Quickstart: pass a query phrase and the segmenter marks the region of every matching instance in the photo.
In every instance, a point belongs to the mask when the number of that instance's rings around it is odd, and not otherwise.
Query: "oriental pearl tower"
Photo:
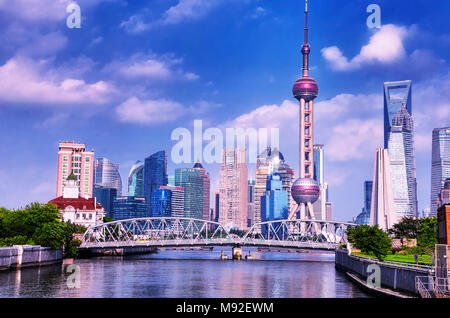
[[[299,211],[300,213],[300,219],[315,219],[313,208],[313,203],[318,199],[320,191],[319,185],[314,179],[313,140],[313,120],[314,100],[318,95],[318,85],[316,81],[309,76],[309,62],[310,46],[308,42],[308,1],[306,0],[305,7],[305,16],[304,43],[301,50],[303,57],[303,70],[302,77],[295,82],[293,89],[293,96],[300,102],[299,123],[299,156],[300,160],[299,165],[299,177],[292,186],[291,190],[292,196],[298,206],[293,208],[290,212],[289,219],[294,219]]]

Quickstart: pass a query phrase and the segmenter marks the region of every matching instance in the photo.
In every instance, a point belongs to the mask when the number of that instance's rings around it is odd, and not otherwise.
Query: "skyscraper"
[[[220,205],[220,194],[219,192],[215,192],[214,197],[214,221],[217,222],[219,221]]]
[[[411,81],[403,81],[401,82],[389,82],[384,84],[384,105],[385,147],[389,153],[394,203],[398,219],[405,217],[414,217],[418,215],[417,206],[417,191],[414,144],[414,135],[411,100]]]
[[[62,196],[63,188],[67,182],[67,178],[72,172],[76,177],[76,184],[79,189],[79,193],[81,197],[87,197],[91,198],[93,193],[94,157],[94,151],[87,151],[85,144],[81,144],[66,141],[66,142],[59,142],[58,162],[57,173],[57,183],[56,196],[58,197]]]
[[[247,226],[250,227],[252,226],[255,218],[255,180],[249,180],[248,183],[248,207],[247,222]]]
[[[112,218],[116,220],[123,220],[128,219],[139,218],[152,217],[149,214],[148,203],[146,202],[146,198],[132,197],[118,197],[114,199],[113,204],[113,209]]]
[[[197,162],[194,166],[193,168],[198,170],[203,180],[203,220],[209,220],[210,218],[210,176],[206,169],[202,166],[200,162]]]
[[[149,211],[150,216],[151,214],[151,201],[153,192],[157,190],[162,186],[166,186],[168,184],[167,167],[167,156],[165,151],[160,151],[150,156],[145,159],[144,168],[144,195],[147,200]]]
[[[144,195],[144,163],[138,160],[132,167],[130,170],[128,177],[128,195],[130,196],[143,197]]]
[[[180,187],[170,186],[162,186],[161,189],[167,190],[171,192],[171,200],[170,202],[171,206],[170,211],[171,209],[171,217],[184,217],[184,188]]]
[[[246,160],[246,149],[237,148],[233,150],[224,149],[222,163],[220,167],[219,178],[220,205],[219,216],[219,223],[220,223],[229,228],[247,229],[248,197],[248,170]]]
[[[264,196],[261,197],[261,219],[263,222],[267,221],[287,219],[289,214],[288,207],[288,193],[282,189],[282,180],[281,175],[277,173],[274,173],[267,177],[267,190]]]
[[[324,176],[324,145],[313,145],[314,169],[314,180],[319,184],[320,190],[320,194],[318,199],[313,205],[314,213],[316,219],[322,220],[326,220],[326,204],[328,201],[328,195],[327,197],[328,190],[328,185],[325,181]]]
[[[109,159],[105,158],[100,158],[95,160],[94,179],[94,183],[95,185],[107,188],[113,188],[117,190],[117,196],[122,196],[122,182],[119,170],[119,164],[112,163]]]
[[[117,193],[117,189],[115,188],[104,187],[99,185],[94,185],[94,197],[96,198],[97,202],[101,204],[104,208],[107,216],[111,217],[113,213],[113,204],[114,198],[118,197]]]
[[[389,150],[380,148],[376,150],[374,163],[373,186],[371,204],[370,225],[379,225],[379,227],[385,230],[390,228],[397,222],[397,218],[394,203],[392,187],[392,181],[390,169],[390,163],[388,151]]]
[[[269,147],[258,156],[256,166],[256,178],[254,188],[254,217],[253,224],[261,221],[261,196],[263,196],[267,190],[267,177],[274,172],[281,174],[282,180],[283,190],[287,191],[289,200],[288,203],[288,209],[294,206],[295,202],[291,195],[291,189],[294,179],[294,171],[285,161],[283,154],[277,149],[272,149]]]
[[[301,219],[310,218],[315,218],[313,203],[316,202],[320,194],[320,189],[318,183],[314,179],[313,137],[314,116],[314,100],[318,95],[319,88],[317,82],[309,76],[309,55],[311,51],[308,39],[308,8],[306,0],[305,11],[304,43],[301,50],[303,57],[303,72],[302,77],[295,82],[293,89],[293,96],[300,102],[299,139],[299,178],[293,183],[291,192],[294,199],[298,205]],[[297,209],[291,209],[289,218],[294,218],[297,214]]]
[[[362,225],[366,224],[366,225],[370,224],[370,213],[372,196],[373,186],[373,181],[365,181],[364,184],[364,208],[363,206],[362,211],[356,218],[356,219],[355,223],[358,224]]]
[[[412,97],[411,93],[412,87],[412,81],[408,80],[407,81],[389,82],[384,82],[384,148],[388,149],[389,134],[391,130],[392,125],[392,121],[399,111],[402,105],[404,105],[408,113],[412,116]]]
[[[172,213],[171,208],[172,192],[167,189],[161,188],[157,190],[155,190],[152,194],[152,203],[151,201],[152,209],[152,217],[170,217]]]
[[[432,164],[431,173],[431,195],[430,216],[437,216],[437,201],[441,190],[444,186],[445,180],[450,177],[450,126],[445,128],[438,128],[433,130],[432,137],[432,159],[431,166]]]
[[[203,219],[203,183],[204,181],[198,169],[188,168],[180,168],[175,170],[175,183],[176,187],[180,187],[184,188],[184,217],[198,219]]]

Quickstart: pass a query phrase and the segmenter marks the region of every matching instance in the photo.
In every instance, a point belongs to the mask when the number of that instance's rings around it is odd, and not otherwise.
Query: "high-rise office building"
[[[333,219],[332,208],[332,204],[331,202],[327,202],[326,205],[326,220],[328,221],[332,221]]]
[[[366,225],[370,224],[370,213],[372,196],[373,186],[373,181],[365,181],[364,184],[364,208],[363,206],[362,211],[356,218],[355,223],[361,225]]]
[[[152,199],[152,217],[184,217],[184,189],[181,187],[161,186],[161,188],[153,192]]]
[[[390,163],[388,151],[389,150],[380,148],[376,150],[374,163],[373,186],[371,204],[370,225],[379,225],[379,227],[385,230],[390,228],[397,222],[397,218],[394,203],[392,187],[392,181],[390,169]]]
[[[154,191],[152,195],[152,201],[151,203],[152,207],[151,212],[152,210],[152,217],[171,217],[172,213],[171,205],[172,197],[172,192],[167,189],[161,188],[159,189]]]
[[[170,186],[164,186],[160,189],[165,189],[171,191],[171,216],[174,217],[184,217],[184,188],[180,187]]]
[[[255,218],[255,180],[249,180],[248,183],[248,207],[247,222],[247,226],[250,227],[253,225],[253,222]]]
[[[138,160],[131,168],[128,177],[128,196],[143,197],[144,197],[144,163]]]
[[[248,170],[246,160],[246,149],[241,148],[237,148],[233,150],[229,149],[224,149],[223,154],[223,158],[219,173],[219,187],[220,199],[219,222],[228,228],[232,228],[247,229],[248,199]]]
[[[394,118],[400,110],[403,104],[409,114],[412,115],[412,81],[408,80],[407,81],[387,82],[384,83],[384,148],[388,149],[389,135],[392,127],[392,123]]]
[[[202,163],[197,162],[194,166],[193,168],[198,170],[203,180],[203,217],[201,217],[205,220],[209,220],[210,218],[210,176],[208,172],[206,170],[201,164]]]
[[[180,187],[184,188],[184,217],[198,219],[203,219],[203,183],[204,181],[198,169],[188,168],[180,168],[175,170],[175,183],[176,187]]]
[[[217,222],[219,221],[220,205],[220,194],[219,192],[215,192],[214,197],[214,221]]]
[[[151,214],[151,201],[153,192],[157,190],[162,186],[167,186],[168,182],[167,167],[167,155],[165,151],[160,151],[150,156],[145,159],[144,168],[144,196],[147,200],[149,211],[150,216]]]
[[[109,188],[115,188],[117,191],[117,196],[122,196],[122,182],[119,170],[119,164],[112,163],[109,159],[105,158],[100,158],[95,160],[94,175],[94,185]]]
[[[76,177],[76,184],[79,189],[79,193],[81,197],[87,197],[91,198],[93,193],[94,171],[94,150],[88,151],[87,152],[85,144],[81,144],[73,142],[59,142],[58,162],[57,173],[57,181],[56,196],[59,197],[63,195],[63,188],[67,182],[67,178],[72,172]]]
[[[444,205],[449,205],[450,203],[450,178],[447,178],[444,183],[444,187],[440,190],[440,194],[437,201],[438,201],[437,208],[438,206],[438,209]]]
[[[111,188],[98,185],[94,185],[94,197],[96,198],[97,202],[101,204],[104,208],[107,216],[111,217],[113,213],[113,204],[114,198],[118,197],[116,188]]]
[[[112,218],[116,220],[123,220],[127,219],[140,218],[151,217],[148,212],[148,205],[145,198],[133,197],[116,197],[113,202],[113,209]]]
[[[411,90],[411,81],[404,81],[400,82],[389,82],[384,84],[384,104],[385,148],[388,149],[391,168],[392,184],[394,203],[398,220],[404,217],[414,217],[418,215],[417,204],[417,191],[414,144],[414,134],[412,113]]]
[[[438,207],[437,202],[440,191],[444,186],[445,180],[450,177],[450,126],[445,128],[438,128],[433,130],[432,138],[431,181],[431,195],[430,216],[436,216]]]
[[[314,170],[314,179],[319,185],[320,190],[320,194],[318,199],[313,205],[314,214],[316,219],[322,220],[326,220],[326,204],[328,201],[328,185],[325,181],[324,174],[324,145],[313,145]]]
[[[288,193],[282,189],[282,180],[281,175],[277,173],[274,173],[267,177],[267,190],[264,196],[261,197],[261,218],[262,222],[269,221],[287,219],[289,214],[288,207]]]
[[[254,188],[254,219],[252,225],[261,221],[261,196],[263,196],[267,190],[267,177],[274,172],[279,173],[282,177],[283,190],[287,192],[289,200],[288,203],[288,210],[296,204],[291,195],[291,189],[294,179],[294,171],[285,161],[283,154],[277,149],[272,149],[269,147],[257,157],[256,170],[256,178]]]

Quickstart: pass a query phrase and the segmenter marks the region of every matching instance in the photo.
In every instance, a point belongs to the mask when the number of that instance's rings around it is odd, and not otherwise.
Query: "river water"
[[[124,257],[102,257],[75,260],[79,275],[60,265],[55,265],[36,268],[27,268],[17,271],[0,272],[0,297],[54,297],[111,298],[119,297],[130,298],[146,297],[171,298],[359,298],[368,296],[346,279],[343,273],[336,270],[334,266],[334,253],[322,252],[270,251],[244,248],[243,253],[249,259],[239,261],[221,260],[222,250],[226,256],[231,257],[231,250],[216,248],[212,251],[183,251],[165,250],[152,254]],[[79,280],[79,288],[73,288]]]

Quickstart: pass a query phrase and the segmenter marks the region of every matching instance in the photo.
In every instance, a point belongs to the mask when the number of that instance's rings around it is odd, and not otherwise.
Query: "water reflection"
[[[306,298],[366,297],[366,295],[353,285],[339,272],[334,269],[334,254],[308,253],[285,253],[259,252],[255,249],[244,251],[252,258],[254,253],[257,260],[240,261],[220,260],[221,248],[211,252],[193,251],[161,251],[157,254],[120,258],[107,257],[76,260],[75,263],[80,266],[81,288],[70,289],[67,285],[68,274],[63,272],[61,265],[36,268],[24,268],[18,271],[0,272],[0,297],[75,297],[98,298],[131,297],[136,298],[142,297],[211,298]],[[224,249],[225,253],[231,257],[229,249]]]

